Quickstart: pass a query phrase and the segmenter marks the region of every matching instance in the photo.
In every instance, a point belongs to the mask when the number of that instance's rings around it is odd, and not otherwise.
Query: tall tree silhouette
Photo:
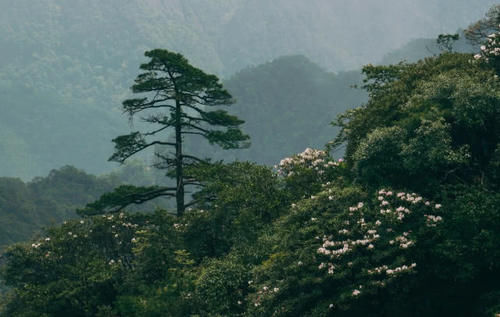
[[[176,182],[174,187],[156,186],[146,187],[120,186],[115,191],[102,196],[98,201],[88,205],[79,213],[90,214],[105,212],[116,212],[133,203],[138,204],[162,196],[171,196],[176,198],[177,215],[182,215],[187,205],[185,201],[185,187],[191,185],[201,185],[186,172],[186,167],[208,163],[208,160],[183,152],[185,137],[189,135],[199,135],[212,144],[216,144],[225,149],[232,149],[247,146],[249,138],[239,128],[243,121],[219,107],[228,106],[234,103],[231,95],[223,87],[218,78],[190,65],[187,59],[180,54],[161,49],[156,49],[145,53],[150,60],[139,68],[145,72],[138,75],[132,88],[133,93],[140,94],[139,98],[128,99],[123,102],[123,110],[132,118],[140,115],[141,120],[153,126],[149,131],[134,131],[129,134],[119,136],[113,140],[116,150],[109,160],[122,163],[132,156],[149,148],[154,148],[157,159],[156,167],[167,169],[167,176],[175,178]]]

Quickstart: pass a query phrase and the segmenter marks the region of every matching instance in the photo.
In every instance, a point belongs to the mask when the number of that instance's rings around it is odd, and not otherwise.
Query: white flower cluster
[[[417,220],[424,215],[428,226],[433,226],[442,221],[442,217],[437,215],[441,205],[433,203],[414,193],[398,192],[383,189],[377,192],[375,204],[380,209],[380,213],[372,211],[370,204],[360,202],[348,208],[347,212],[343,213],[337,223],[342,225],[336,228],[333,234],[323,236],[322,243],[317,250],[319,262],[318,269],[324,271],[326,275],[342,276],[345,270],[355,270],[353,258],[364,257],[370,262],[363,270],[370,277],[365,286],[378,288],[385,287],[390,279],[398,277],[400,274],[414,270],[417,264],[410,261],[404,264],[398,261],[404,260],[416,243],[416,236],[411,229],[415,230],[412,226],[426,224]],[[360,287],[353,286],[351,296],[356,299],[364,290]],[[375,258],[370,255],[371,250],[380,250],[383,258]],[[362,262],[356,262],[358,266]]]
[[[110,221],[113,220],[114,216],[113,214],[109,215],[108,216],[106,215],[102,215],[102,217]]]
[[[122,260],[120,259],[116,260],[116,261],[113,259],[112,259],[107,263],[110,265],[118,264],[122,264]]]
[[[406,249],[415,243],[411,240],[406,237],[410,236],[408,232],[403,232],[403,235],[395,237],[395,239],[389,241],[389,244],[393,245],[394,244],[397,242],[399,242],[399,244],[400,248],[405,249]]]
[[[403,201],[406,201],[416,204],[423,201],[423,198],[415,193],[411,193],[399,192],[396,196]]]
[[[174,223],[173,226],[175,230],[180,231],[181,231],[185,230],[188,225],[187,224],[179,223]]]
[[[331,259],[338,258],[353,250],[357,246],[367,246],[368,249],[373,249],[374,247],[373,242],[380,238],[380,236],[375,229],[370,229],[364,234],[363,239],[349,239],[338,241],[334,241],[332,236],[326,237],[325,235],[323,238],[323,242],[322,246],[317,249],[317,253],[329,256]],[[352,232],[346,229],[342,229],[338,231],[338,235],[348,235]],[[363,227],[367,225],[363,217],[356,223]],[[338,247],[341,246],[343,247],[336,249],[332,250],[328,248],[334,247]]]
[[[425,200],[420,196],[415,193],[398,192],[396,195],[397,198],[403,202],[408,203],[415,205],[422,203],[426,206],[431,206],[430,201]],[[393,213],[393,211],[389,208],[391,204],[387,199],[394,194],[390,191],[386,191],[383,189],[379,191],[378,199],[380,202],[380,214],[387,215]],[[408,208],[403,206],[398,206],[394,211],[394,214],[399,221],[401,221],[408,215],[413,212]],[[435,204],[433,209],[439,209],[443,206],[440,204]]]
[[[254,303],[255,308],[256,307],[260,306],[262,301],[266,295],[269,296],[270,296],[279,292],[281,288],[277,287],[270,287],[265,285],[257,292],[258,296]],[[248,281],[248,284],[250,285],[254,282],[252,281]]]
[[[484,44],[480,46],[480,52],[474,55],[474,60],[478,61],[479,60],[483,60],[488,62],[492,59],[498,59],[500,56],[500,32],[498,31],[489,35],[488,35]],[[499,27],[500,29],[500,24]]]
[[[352,214],[352,212],[357,211],[363,208],[364,207],[364,203],[363,202],[359,202],[356,206],[353,206],[349,207],[349,210]]]
[[[321,270],[325,268],[329,268],[328,269],[327,271],[329,275],[332,275],[334,272],[335,266],[331,263],[326,263],[322,262],[318,267],[319,270]]]
[[[321,254],[328,255],[332,258],[339,257],[346,253],[353,250],[351,249],[353,248],[349,248],[349,244],[347,242],[349,241],[344,241],[343,247],[339,249],[333,250],[328,249],[327,247],[332,246],[340,242],[326,240],[323,244],[322,247],[318,248],[317,253]]]
[[[386,265],[383,265],[372,269],[367,270],[368,273],[372,275],[375,274],[380,274],[385,273],[388,275],[392,275],[400,273],[409,271],[413,269],[417,266],[415,262],[410,265],[402,265],[402,266],[391,269]]]
[[[138,227],[138,224],[134,224],[129,222],[127,223],[123,222],[125,223],[122,223],[122,226],[128,228],[134,228],[134,229]]]
[[[416,263],[412,263],[411,265],[407,266],[408,265],[403,265],[399,267],[397,267],[393,269],[387,269],[386,272],[387,275],[392,275],[401,273],[409,271],[416,267]]]
[[[441,216],[427,215],[428,214],[424,215],[426,218],[426,225],[429,227],[436,227],[438,223],[442,221],[442,217]]]
[[[370,275],[371,274],[381,274],[381,273],[386,271],[388,268],[388,266],[386,265],[381,265],[383,266],[376,267],[370,270],[369,268],[367,271]]]
[[[295,169],[298,167],[313,169],[320,175],[325,173],[326,169],[339,166],[343,162],[342,158],[336,161],[330,159],[327,152],[321,150],[306,148],[303,152],[298,154],[291,157],[285,158],[280,161],[279,165],[274,167],[278,170],[278,174],[284,176],[289,177],[295,175]]]

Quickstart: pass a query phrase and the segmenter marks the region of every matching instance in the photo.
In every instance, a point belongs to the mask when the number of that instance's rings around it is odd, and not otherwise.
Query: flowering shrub
[[[284,178],[287,185],[287,189],[291,191],[292,195],[297,197],[308,196],[313,194],[321,189],[321,184],[331,180],[341,175],[344,168],[345,164],[343,159],[334,160],[326,151],[308,148],[306,148],[303,152],[290,157],[285,158],[280,161],[279,165],[275,166],[278,175]]]
[[[493,66],[498,73],[500,70],[500,30],[499,31],[492,33],[488,35],[486,40],[480,47],[480,52],[474,55],[474,60],[482,60]],[[500,24],[498,28],[500,29]]]
[[[95,315],[102,305],[109,305],[118,292],[115,286],[123,282],[124,274],[132,268],[134,259],[133,249],[138,239],[138,231],[145,229],[142,217],[132,216],[122,213],[118,215],[105,215],[65,222],[62,226],[48,229],[42,236],[28,244],[20,244],[12,246],[6,253],[7,263],[4,276],[7,285],[21,289],[19,297],[32,305],[15,307],[15,302],[7,306],[8,315],[16,316],[25,314],[30,315],[30,309],[35,311],[37,315],[56,315],[58,311],[71,311],[76,315]],[[37,300],[41,296],[45,297],[44,301]],[[22,287],[29,284],[29,288]]]
[[[304,221],[297,225],[300,229],[283,243],[283,249],[278,247],[268,260],[254,270],[254,292],[248,296],[249,311],[255,314],[283,316],[292,313],[304,313],[310,299],[315,304],[315,313],[321,316],[352,309],[361,301],[365,301],[386,291],[392,292],[403,284],[398,283],[418,273],[419,268],[426,269],[426,264],[419,261],[421,249],[420,240],[428,242],[436,235],[436,229],[446,218],[442,213],[442,206],[425,199],[416,193],[397,192],[385,189],[379,190],[373,200],[359,201],[353,204],[343,204],[343,211],[328,209],[340,207],[342,201],[349,202],[354,191],[340,191],[330,184],[323,187],[323,191],[301,203],[292,207],[294,211],[285,222],[290,227],[290,221]]]
[[[334,304],[339,307],[347,306],[354,300],[366,294],[376,294],[380,288],[385,288],[394,280],[405,274],[415,273],[418,264],[412,255],[412,249],[417,246],[419,237],[431,234],[431,230],[443,221],[441,214],[441,204],[435,204],[414,193],[396,192],[383,189],[378,192],[377,199],[371,204],[361,202],[349,208],[337,218],[333,231],[323,235],[322,243],[317,250],[319,264],[317,269],[325,273],[326,278],[333,280],[344,279],[346,275],[350,275],[350,281],[344,284],[343,292],[339,293]]]
[[[303,152],[298,154],[291,157],[285,158],[281,160],[279,164],[276,168],[278,168],[278,174],[286,177],[290,177],[296,174],[296,173],[300,173],[302,169],[312,169],[316,171],[318,175],[322,175],[326,172],[332,167],[339,166],[343,162],[342,158],[337,161],[331,159],[326,152],[326,151],[308,148],[306,148]]]

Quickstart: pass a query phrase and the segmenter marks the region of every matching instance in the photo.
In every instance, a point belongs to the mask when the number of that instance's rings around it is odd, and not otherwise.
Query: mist
[[[130,87],[141,63],[144,51],[155,48],[164,48],[182,53],[192,64],[227,80],[240,70],[265,63],[285,55],[303,55],[327,71],[336,73],[360,68],[364,64],[380,62],[388,54],[414,39],[433,38],[442,33],[453,33],[479,19],[495,1],[449,1],[373,0],[337,1],[325,0],[301,1],[296,0],[256,1],[231,0],[223,1],[204,1],[198,0],[92,1],[21,0],[13,2],[1,0],[0,7],[0,91],[4,96],[0,102],[0,153],[2,160],[0,175],[18,177],[27,180],[67,164],[74,165],[93,173],[104,173],[118,165],[106,162],[113,150],[111,139],[130,130],[127,119],[121,112],[121,102],[130,95]]]

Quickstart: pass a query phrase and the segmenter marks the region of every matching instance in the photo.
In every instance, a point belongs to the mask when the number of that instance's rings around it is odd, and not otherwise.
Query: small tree
[[[469,26],[464,32],[465,36],[472,44],[476,45],[480,45],[486,39],[488,35],[497,30],[498,26],[500,23],[500,5],[497,4],[492,6],[485,15],[485,17],[474,23]]]
[[[142,94],[140,98],[128,99],[123,102],[123,110],[131,118],[140,114],[143,121],[155,127],[146,132],[136,131],[126,135],[121,135],[114,139],[115,151],[109,160],[123,163],[130,157],[137,153],[152,147],[156,148],[155,154],[159,160],[156,166],[167,170],[167,176],[175,178],[176,187],[164,187],[156,186],[139,188],[131,186],[120,187],[112,193],[105,195],[98,201],[88,205],[83,211],[87,214],[105,211],[110,212],[117,212],[132,203],[138,204],[162,196],[171,196],[176,198],[177,214],[182,215],[187,205],[185,201],[185,186],[200,184],[186,173],[186,167],[208,163],[208,160],[184,153],[183,148],[185,137],[189,135],[201,136],[211,144],[216,144],[227,150],[247,146],[249,137],[238,128],[245,122],[217,107],[230,105],[234,103],[231,95],[223,87],[216,76],[207,74],[189,64],[188,60],[180,54],[161,49],[155,49],[144,54],[151,60],[139,67],[145,72],[138,75],[132,88],[133,93]]]
[[[453,46],[455,42],[459,40],[459,34],[440,34],[436,40],[436,42],[438,46],[442,51],[451,52],[453,51]]]

